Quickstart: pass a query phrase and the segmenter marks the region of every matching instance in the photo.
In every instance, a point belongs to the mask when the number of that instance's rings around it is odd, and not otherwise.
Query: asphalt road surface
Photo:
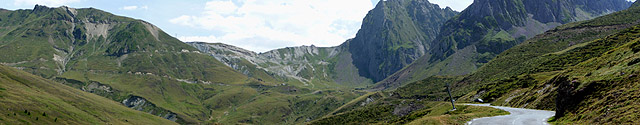
[[[555,112],[551,111],[538,110],[518,108],[514,108],[497,106],[491,106],[488,104],[468,104],[466,105],[479,106],[486,106],[495,108],[503,110],[510,112],[510,115],[497,116],[473,119],[473,120],[466,123],[469,125],[548,125],[547,120],[551,117],[555,115]]]

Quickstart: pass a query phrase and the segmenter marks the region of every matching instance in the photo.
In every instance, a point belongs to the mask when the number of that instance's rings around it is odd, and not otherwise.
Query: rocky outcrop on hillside
[[[121,103],[127,107],[140,111],[144,111],[149,113],[175,122],[177,120],[178,120],[177,114],[174,113],[167,110],[156,107],[156,106],[147,100],[141,97],[137,96],[130,96],[130,97],[122,101]]]

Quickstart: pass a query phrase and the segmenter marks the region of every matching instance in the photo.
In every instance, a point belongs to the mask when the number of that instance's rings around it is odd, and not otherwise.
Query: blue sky
[[[86,8],[91,7],[96,8],[119,15],[145,20],[159,27],[168,33],[184,41],[220,42],[237,46],[254,51],[261,52],[279,48],[304,45],[329,46],[336,46],[353,37],[360,27],[362,20],[366,14],[380,0],[2,0],[0,8],[12,10],[21,9],[32,9],[35,4],[46,5],[52,7],[58,7],[63,5],[75,8]],[[438,4],[442,7],[450,6],[459,12],[471,4],[473,0],[430,0],[430,2]]]

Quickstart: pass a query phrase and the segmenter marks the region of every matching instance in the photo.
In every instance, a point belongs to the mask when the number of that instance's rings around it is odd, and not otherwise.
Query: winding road
[[[547,120],[551,117],[555,115],[555,112],[551,111],[537,110],[530,109],[516,108],[496,106],[491,106],[488,104],[468,104],[466,105],[479,106],[484,106],[491,107],[507,111],[511,113],[510,115],[497,116],[473,119],[473,120],[466,123],[469,125],[548,125]]]

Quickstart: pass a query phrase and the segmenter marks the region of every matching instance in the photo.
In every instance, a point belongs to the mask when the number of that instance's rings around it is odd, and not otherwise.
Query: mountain
[[[256,53],[232,46],[217,43],[210,44],[195,42],[190,44],[202,51],[210,54],[226,64],[245,74],[266,77],[262,79],[284,79],[280,81],[292,84],[300,84],[311,87],[335,87],[340,86],[350,88],[365,88],[382,79],[411,63],[417,58],[428,54],[429,44],[439,32],[441,26],[450,18],[459,13],[447,8],[442,9],[438,5],[430,3],[426,0],[390,0],[380,2],[365,16],[361,28],[353,39],[348,40],[339,46],[331,47],[319,47],[311,46],[289,47],[270,51],[263,53]]]
[[[257,53],[237,47],[220,43],[191,42],[189,44],[197,48],[203,52],[209,54],[229,66],[246,75],[259,78],[260,80],[271,81],[278,83],[284,83],[302,86],[310,88],[349,88],[364,87],[373,83],[369,80],[359,75],[355,66],[351,63],[350,58],[344,47],[319,47],[311,46],[289,47],[270,51],[262,53]]]
[[[576,21],[585,20],[625,9],[632,4],[624,0],[545,0],[537,1],[515,0],[477,0],[457,16],[448,21],[441,27],[441,31],[432,42],[430,52],[431,56],[422,57],[412,64],[377,84],[374,88],[379,89],[395,88],[401,85],[420,80],[429,76],[438,75],[465,75],[474,72],[480,67],[488,62],[502,52],[536,35],[560,25]]]
[[[165,118],[183,124],[205,124],[212,123],[230,124],[235,123],[260,124],[300,124],[322,116],[363,93],[359,91],[352,91],[340,88],[311,88],[300,84],[286,83],[289,79],[266,73],[260,74],[243,74],[190,45],[170,36],[157,27],[145,21],[119,16],[93,8],[78,9],[66,7],[51,8],[37,5],[34,9],[18,10],[0,10],[0,52],[5,53],[0,56],[0,63],[88,92],[108,98],[130,108]]]
[[[451,84],[453,98],[459,102],[472,102],[476,99],[482,99],[487,103],[504,106],[550,110],[556,110],[556,115],[550,122],[560,124],[573,124],[577,123],[594,124],[630,124],[637,123],[638,117],[634,114],[637,110],[637,89],[640,45],[640,6],[631,8],[589,20],[570,23],[562,25],[525,41],[503,52],[471,74],[462,76],[433,76],[401,86],[396,89],[383,91],[365,95],[352,101],[330,115],[316,122],[323,123],[399,123],[416,122],[433,116],[425,112],[433,113],[438,111],[429,108],[434,104],[424,104],[425,101],[441,101],[450,100],[446,92],[446,84]]]
[[[197,81],[201,83],[216,83],[237,84],[244,83],[248,78],[212,58],[198,53],[196,49],[170,36],[156,27],[144,21],[118,16],[99,10],[91,8],[85,9],[77,9],[65,7],[51,8],[44,6],[37,6],[32,10],[5,11],[0,14],[3,21],[0,39],[0,52],[7,53],[0,56],[0,61],[7,65],[47,78],[53,79],[87,91],[101,90],[103,95],[116,101],[126,103],[132,99],[141,100],[151,105],[137,109],[148,111],[156,115],[165,116],[170,119],[177,116],[180,122],[195,122],[189,115],[204,113],[204,107],[196,108],[178,107],[176,102],[187,102],[197,104],[199,99],[192,93],[187,93],[187,88],[179,87],[184,85],[183,81]]]
[[[345,43],[348,45],[354,65],[359,69],[359,74],[364,77],[369,78],[376,82],[383,80],[388,76],[408,65],[420,57],[428,54],[431,47],[431,42],[440,31],[440,27],[449,19],[459,14],[449,8],[441,9],[438,5],[433,4],[426,0],[390,0],[379,2],[374,9],[371,10],[364,19],[361,28],[353,39]]]
[[[175,123],[157,116],[134,110],[121,105],[117,102],[58,83],[6,66],[0,65],[0,96],[0,106],[4,107],[0,112],[0,123],[7,124],[103,124],[175,124]]]

